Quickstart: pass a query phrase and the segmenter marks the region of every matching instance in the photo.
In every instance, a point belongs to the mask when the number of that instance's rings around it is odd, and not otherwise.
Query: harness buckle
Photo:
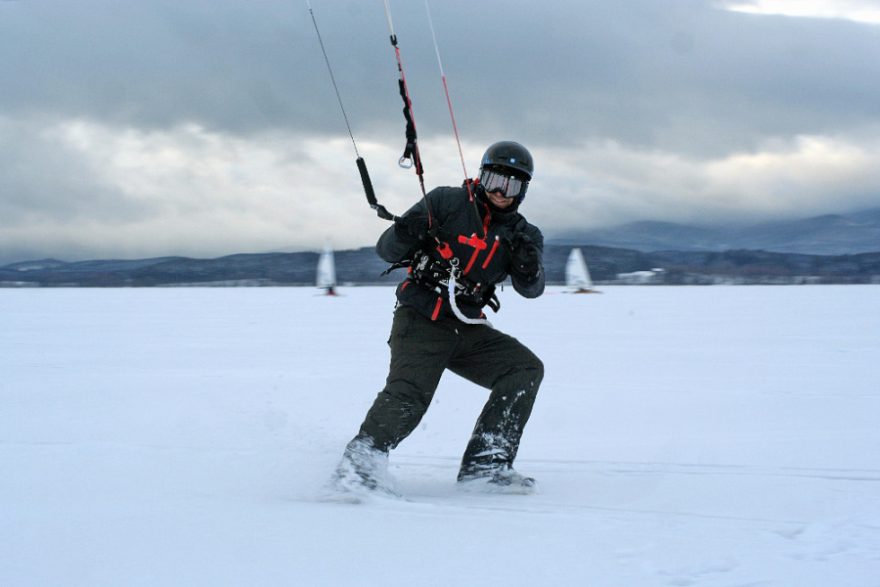
[[[458,281],[462,274],[459,266],[459,262],[458,258],[454,257],[449,260],[450,266],[449,272],[456,280],[460,288],[464,289],[464,286]]]

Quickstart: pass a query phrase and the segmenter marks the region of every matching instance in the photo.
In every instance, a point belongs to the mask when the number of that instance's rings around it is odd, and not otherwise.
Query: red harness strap
[[[494,243],[487,257],[482,265],[483,269],[487,268],[490,262],[493,257],[499,246],[499,239],[497,235],[496,235]]]
[[[439,315],[443,300],[442,296],[438,296],[433,313],[432,314],[431,321],[436,321]]]
[[[472,268],[480,252],[486,249],[488,246],[484,239],[480,238],[476,234],[472,234],[470,238],[460,235],[458,237],[458,242],[473,247],[474,251],[467,265],[463,271],[463,275],[467,275]]]

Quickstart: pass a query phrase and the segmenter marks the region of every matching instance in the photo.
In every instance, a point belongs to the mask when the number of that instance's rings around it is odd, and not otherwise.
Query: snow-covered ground
[[[523,300],[507,289],[494,324],[532,347],[546,363],[546,377],[520,451],[518,469],[539,478],[540,492],[533,496],[460,495],[453,484],[459,457],[487,392],[449,374],[444,377],[432,408],[417,431],[391,455],[391,471],[407,499],[352,505],[321,502],[321,488],[385,379],[393,293],[391,288],[343,288],[341,297],[327,298],[308,288],[0,290],[0,586],[303,585],[495,585],[877,587],[880,582],[880,292],[877,286],[791,286],[787,287],[606,287],[602,295],[563,295],[558,287],[537,300]]]

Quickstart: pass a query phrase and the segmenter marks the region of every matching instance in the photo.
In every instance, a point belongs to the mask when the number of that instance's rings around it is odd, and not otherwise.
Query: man
[[[509,275],[515,290],[527,299],[542,295],[545,283],[542,263],[543,235],[518,212],[533,174],[533,160],[528,150],[518,143],[508,141],[492,144],[483,156],[479,180],[461,188],[443,187],[434,190],[410,209],[378,239],[377,252],[387,262],[410,266],[407,278],[397,287],[397,303],[390,337],[391,361],[385,388],[378,395],[354,439],[348,445],[332,483],[342,491],[379,491],[393,493],[385,476],[388,453],[414,430],[429,406],[441,376],[447,369],[491,391],[465,450],[458,477],[459,486],[493,491],[527,493],[536,485],[534,479],[522,475],[512,468],[523,430],[529,418],[543,374],[543,362],[517,340],[490,327],[482,311],[486,304],[498,311],[494,288]]]

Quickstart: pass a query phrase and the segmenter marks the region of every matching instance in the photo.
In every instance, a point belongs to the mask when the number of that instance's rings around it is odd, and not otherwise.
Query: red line
[[[436,321],[440,311],[442,304],[442,297],[438,297],[434,310],[432,314],[432,321]]]
[[[495,241],[491,249],[489,254],[486,259],[482,265],[483,270],[487,267],[494,255],[499,245],[499,240],[496,235]]]

